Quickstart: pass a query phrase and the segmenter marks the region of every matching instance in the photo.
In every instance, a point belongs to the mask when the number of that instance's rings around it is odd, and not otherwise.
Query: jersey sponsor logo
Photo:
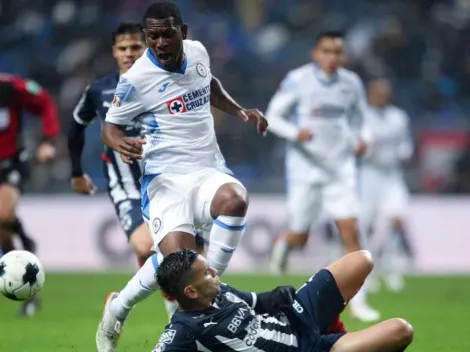
[[[178,97],[178,98],[172,100],[168,102],[167,101],[167,106],[170,113],[171,114],[176,114],[183,113],[187,112],[187,110],[184,102],[182,97]]]
[[[162,334],[159,340],[159,344],[171,344],[174,339],[176,334],[176,330],[172,329],[166,329]]]
[[[344,107],[340,106],[326,104],[322,106],[314,109],[312,109],[311,114],[312,117],[325,118],[338,118],[344,114],[346,112]]]
[[[197,63],[196,68],[197,73],[202,77],[206,77],[207,76],[207,72],[206,69],[202,63]]]
[[[185,113],[194,110],[203,106],[210,102],[210,85],[208,85],[203,88],[199,89],[171,100],[166,103],[170,114],[176,114]]]
[[[247,334],[244,339],[245,344],[250,347],[254,345],[257,339],[257,335],[260,328],[260,326],[259,322],[255,319],[253,319],[248,326],[246,330]]]
[[[112,102],[112,106],[117,107],[121,106],[121,99],[117,96],[115,95]]]
[[[302,314],[304,312],[304,308],[301,305],[296,299],[293,304],[293,308],[300,314]]]
[[[248,311],[248,309],[243,307],[240,307],[235,315],[232,319],[230,323],[227,327],[228,330],[233,333],[237,332],[238,329],[240,325],[245,317],[245,315]]]
[[[41,91],[42,88],[41,87],[37,82],[30,80],[26,82],[26,90],[30,93],[34,95],[39,95]]]

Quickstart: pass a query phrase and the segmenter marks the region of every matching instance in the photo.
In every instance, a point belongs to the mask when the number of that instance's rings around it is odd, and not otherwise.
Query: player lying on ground
[[[107,114],[102,134],[104,142],[119,153],[126,164],[143,158],[143,175],[141,184],[142,200],[142,213],[151,230],[156,250],[165,255],[184,249],[196,247],[194,232],[195,227],[207,228],[211,226],[207,255],[209,263],[221,273],[225,270],[245,230],[245,217],[248,205],[246,188],[231,175],[217,142],[211,110],[212,106],[255,126],[260,134],[265,134],[268,122],[259,111],[244,109],[231,98],[210,70],[210,58],[204,46],[199,42],[186,39],[188,30],[177,5],[170,1],[159,1],[149,7],[143,18],[146,40],[149,47],[139,60],[122,76],[117,87],[113,103]],[[154,276],[158,266],[158,259],[155,254],[144,265],[119,294],[115,293],[110,296],[96,335],[97,348],[101,352],[115,351],[122,327],[132,307],[153,293],[158,287]],[[143,139],[128,138],[123,129],[137,118],[142,126]]]
[[[357,332],[329,333],[328,328],[349,301],[361,287],[373,266],[372,258],[369,252],[363,250],[351,253],[336,261],[325,269],[321,270],[296,291],[291,287],[279,287],[269,292],[259,293],[239,291],[225,284],[221,284],[215,270],[211,268],[205,258],[190,250],[185,250],[168,255],[161,264],[157,276],[160,287],[168,294],[176,297],[179,307],[160,339],[153,352],[189,351],[252,351],[287,352],[291,351],[378,352],[393,352],[404,351],[413,340],[413,328],[405,320],[397,318],[388,320]]]
[[[26,234],[21,222],[16,213],[17,205],[28,173],[27,166],[27,154],[23,148],[23,144],[21,140],[21,118],[24,110],[40,117],[42,122],[42,140],[36,151],[36,158],[41,163],[45,163],[55,158],[56,150],[51,141],[59,134],[59,126],[56,106],[48,92],[33,81],[24,80],[14,75],[0,74],[0,247],[4,254],[14,250],[13,241],[13,235],[18,235],[25,250],[35,252],[36,246],[35,242]],[[36,298],[23,303],[21,314],[30,315],[34,313],[39,303]]]

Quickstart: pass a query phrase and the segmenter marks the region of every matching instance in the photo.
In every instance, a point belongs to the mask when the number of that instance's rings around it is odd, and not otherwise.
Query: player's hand
[[[356,147],[354,149],[354,155],[359,157],[363,155],[367,152],[368,147],[367,143],[362,140],[360,140]]]
[[[143,152],[143,145],[146,144],[145,139],[128,137],[123,137],[117,142],[116,149],[120,154],[122,161],[127,164],[131,164],[134,162],[130,159],[137,159],[141,161]]]
[[[53,145],[52,143],[45,141],[47,142],[42,142],[38,147],[36,151],[36,157],[37,159],[40,163],[44,163],[48,162],[52,160],[56,157],[56,149]]]
[[[245,122],[254,125],[256,125],[258,133],[262,134],[264,136],[268,135],[267,134],[268,122],[262,112],[257,109],[242,109],[237,112],[237,116]]]
[[[306,128],[302,128],[298,133],[297,138],[297,142],[302,143],[310,141],[313,137],[313,133],[308,129]]]
[[[274,315],[279,313],[284,309],[292,306],[294,302],[295,296],[296,291],[294,287],[290,286],[277,286],[272,292],[271,310],[269,313]]]
[[[93,183],[90,177],[86,174],[83,175],[79,177],[73,177],[71,180],[72,189],[77,193],[87,195],[91,195],[95,193],[97,189],[97,188]]]

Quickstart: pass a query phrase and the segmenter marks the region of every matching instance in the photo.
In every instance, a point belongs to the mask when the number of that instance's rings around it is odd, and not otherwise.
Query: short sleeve
[[[87,86],[80,99],[73,111],[73,115],[74,119],[77,123],[82,125],[86,125],[90,124],[97,115],[96,111],[96,107],[92,96],[91,85]]]
[[[226,284],[222,283],[221,285],[222,293],[229,293],[234,295],[240,299],[244,301],[245,301],[253,310],[256,305],[257,301],[257,297],[256,293],[253,292],[243,291],[238,290]]]
[[[117,86],[111,107],[109,109],[106,115],[106,122],[118,125],[128,125],[138,116],[145,112],[144,105],[140,95],[134,85],[130,81],[123,77],[121,77]]]
[[[161,335],[155,347],[152,352],[166,352],[187,351],[189,352],[194,351],[198,351],[197,345],[194,337],[188,329],[187,327],[179,324],[173,324],[169,325]]]

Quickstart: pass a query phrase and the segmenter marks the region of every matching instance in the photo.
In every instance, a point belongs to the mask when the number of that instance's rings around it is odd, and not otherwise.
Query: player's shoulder
[[[405,110],[402,109],[395,105],[389,105],[387,109],[388,109],[391,114],[395,117],[395,119],[402,121],[407,122],[408,118],[408,115]]]
[[[118,80],[118,74],[117,72],[115,73],[110,75],[99,77],[94,80],[88,85],[87,90],[94,93],[95,92],[100,91],[104,89],[113,89],[116,87]]]
[[[362,79],[360,77],[357,73],[351,70],[342,67],[338,69],[338,76],[341,81],[344,81],[353,85],[357,87],[362,87],[363,85]]]
[[[305,76],[313,72],[314,68],[312,63],[307,63],[309,64],[306,64],[291,70],[286,74],[286,80],[290,80],[296,82],[300,82],[300,81],[305,79]]]
[[[200,41],[187,39],[183,41],[183,45],[184,51],[187,55],[208,55],[207,49],[205,47]]]

